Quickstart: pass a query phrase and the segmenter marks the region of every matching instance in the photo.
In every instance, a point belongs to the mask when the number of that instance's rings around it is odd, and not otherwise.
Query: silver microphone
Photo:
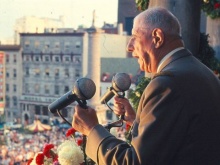
[[[115,96],[113,95],[119,95],[120,97],[120,94],[118,93],[122,92],[122,93],[129,89],[131,84],[131,80],[129,75],[125,73],[117,73],[114,77],[113,75],[112,81],[112,85],[100,100],[101,104],[105,104],[106,103],[113,97]]]
[[[76,80],[74,84],[73,89],[62,96],[49,105],[48,108],[50,112],[55,113],[58,111],[56,110],[60,110],[64,108],[75,101],[77,101],[80,106],[85,108],[86,106],[86,100],[90,99],[94,96],[96,89],[95,83],[90,79],[86,78],[80,78]]]

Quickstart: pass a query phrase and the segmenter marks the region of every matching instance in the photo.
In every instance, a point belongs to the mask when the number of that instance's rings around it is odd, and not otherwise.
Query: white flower
[[[67,140],[65,141],[57,148],[58,156],[58,160],[61,165],[79,165],[84,162],[84,157],[83,153],[81,149],[76,143],[76,142],[71,140]]]

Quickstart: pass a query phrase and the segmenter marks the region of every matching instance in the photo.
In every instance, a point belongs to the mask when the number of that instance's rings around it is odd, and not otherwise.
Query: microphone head
[[[113,77],[112,81],[112,85],[114,89],[118,92],[123,92],[129,89],[131,84],[131,80],[129,75],[125,73],[118,73]]]
[[[91,99],[94,95],[96,91],[96,87],[94,82],[91,79],[87,78],[80,78],[75,81],[73,89],[73,93],[76,94],[77,97],[81,100],[86,100]]]

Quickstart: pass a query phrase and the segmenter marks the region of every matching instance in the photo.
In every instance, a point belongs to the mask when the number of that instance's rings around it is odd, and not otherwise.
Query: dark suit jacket
[[[101,165],[152,165],[220,165],[220,82],[210,69],[202,64],[185,49],[176,52],[173,56],[166,60],[158,74],[154,77],[146,88],[141,98],[137,112],[137,115],[133,125],[131,146],[113,136],[100,125],[96,126],[91,132],[88,138],[86,150],[88,156]]]

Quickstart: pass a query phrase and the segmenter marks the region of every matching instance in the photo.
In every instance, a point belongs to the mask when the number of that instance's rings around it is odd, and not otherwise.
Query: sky
[[[90,26],[92,22],[92,18],[93,12],[95,9],[96,17],[96,24],[99,28],[104,22],[111,23],[117,23],[117,18],[118,0],[0,0],[0,38],[8,38],[12,37],[14,33],[13,31],[13,27],[15,23],[16,19],[21,18],[24,16],[34,16],[39,17],[59,19],[59,16],[64,16],[66,21],[65,22],[65,27],[70,28],[72,27],[75,28],[79,25],[83,25]]]

